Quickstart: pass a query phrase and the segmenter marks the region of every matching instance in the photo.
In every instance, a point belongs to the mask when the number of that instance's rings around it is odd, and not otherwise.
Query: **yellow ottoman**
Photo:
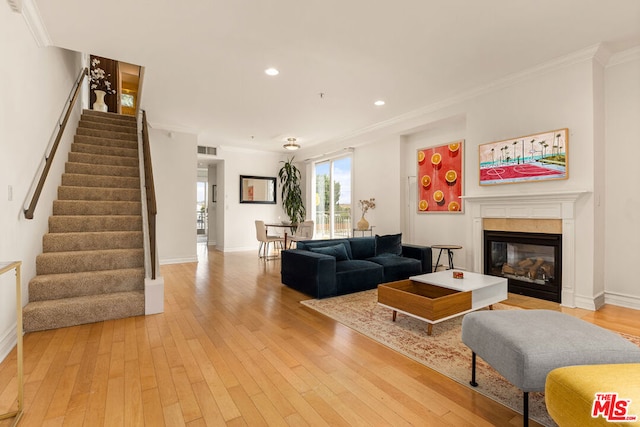
[[[545,386],[545,400],[547,409],[550,415],[560,427],[571,426],[581,427],[588,426],[640,426],[640,364],[613,364],[570,366],[554,369],[547,376]],[[594,401],[599,393],[598,401],[594,408]],[[592,417],[594,410],[596,417]]]

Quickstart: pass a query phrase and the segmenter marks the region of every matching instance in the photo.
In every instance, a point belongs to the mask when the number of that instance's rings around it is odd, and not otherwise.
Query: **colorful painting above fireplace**
[[[500,141],[483,144],[479,146],[480,175],[479,180],[481,185],[488,185],[525,182],[568,179],[568,128],[556,130]]]

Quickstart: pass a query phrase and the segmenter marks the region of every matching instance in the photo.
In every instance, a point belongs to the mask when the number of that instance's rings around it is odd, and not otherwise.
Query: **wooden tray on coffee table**
[[[393,310],[392,321],[396,321],[397,311],[419,319],[428,323],[427,333],[431,336],[433,325],[435,324],[466,313],[507,299],[507,280],[496,276],[489,276],[476,273],[464,272],[464,279],[453,279],[451,270],[412,277],[408,279],[394,282],[385,283],[378,286],[378,303]]]

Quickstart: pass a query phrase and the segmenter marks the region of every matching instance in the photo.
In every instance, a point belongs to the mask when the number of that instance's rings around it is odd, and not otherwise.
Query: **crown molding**
[[[594,55],[594,60],[599,63],[602,67],[606,67],[612,55],[611,51],[603,44],[600,44]]]
[[[608,63],[607,62],[607,67],[619,65],[628,62],[636,60],[640,60],[640,45],[635,47],[612,55]]]
[[[36,3],[35,0],[22,0],[22,14],[38,46],[43,47],[51,46],[53,44],[51,39],[45,26]]]
[[[529,68],[523,71],[511,74],[487,84],[451,96],[423,107],[389,119],[340,136],[331,141],[346,141],[384,130],[411,120],[475,98],[493,91],[508,87],[526,80],[542,75],[576,64],[595,59],[599,51],[602,58],[607,50],[603,48],[601,44],[597,44]]]

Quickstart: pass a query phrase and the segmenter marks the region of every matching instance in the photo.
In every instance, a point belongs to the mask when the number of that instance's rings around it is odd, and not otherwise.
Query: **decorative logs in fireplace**
[[[543,258],[536,258],[535,260],[531,258],[525,258],[512,265],[505,263],[502,265],[502,274],[508,276],[513,276],[516,278],[521,278],[533,281],[540,281],[543,283],[553,276],[553,263],[545,261]]]
[[[509,292],[530,296],[560,303],[561,295],[561,234],[555,234],[495,231],[485,230],[484,234],[485,248],[485,274],[489,274],[504,277],[508,279]]]

